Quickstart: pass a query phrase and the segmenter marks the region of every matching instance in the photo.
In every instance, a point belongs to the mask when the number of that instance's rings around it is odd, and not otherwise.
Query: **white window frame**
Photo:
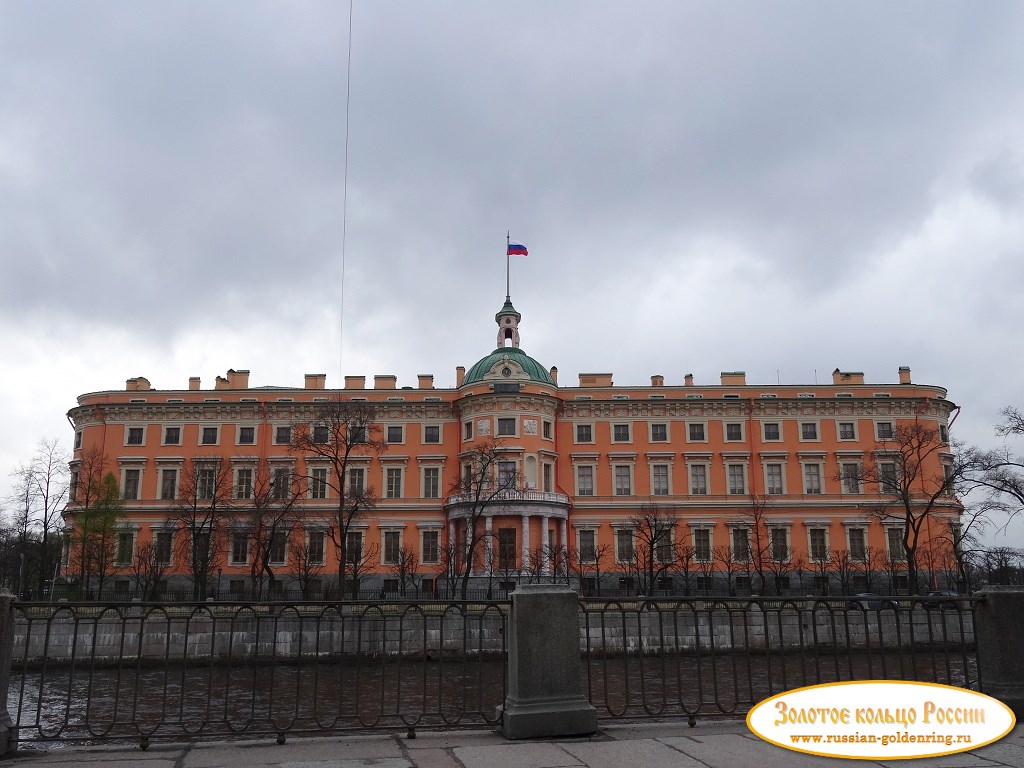
[[[497,438],[515,438],[519,436],[519,418],[512,416],[495,416],[494,434]],[[512,432],[502,431],[502,426],[503,422],[506,426],[511,422]]]
[[[220,424],[199,424],[198,444],[201,446],[219,446],[220,444],[221,433],[222,429]],[[212,442],[204,442],[205,432],[207,429],[211,429],[215,430],[215,440]]]
[[[250,535],[247,531],[235,530],[230,531],[228,557],[230,566],[243,566],[249,564],[249,548]],[[236,556],[236,537],[244,537],[244,559],[239,560]]]
[[[894,420],[888,419],[883,420],[876,420],[874,423],[874,432],[876,441],[890,440],[894,439],[896,424]],[[881,434],[880,427],[884,424],[889,425],[889,430],[890,434],[884,438]]]
[[[820,460],[805,460],[801,462],[801,486],[803,494],[808,495],[819,496],[824,494],[824,481],[823,462]],[[814,466],[817,470],[816,478],[818,487],[817,491],[809,490],[808,476],[807,469]]]
[[[179,424],[165,424],[161,426],[161,446],[169,446],[167,445],[180,446],[182,443],[182,439],[184,431],[183,425]],[[167,442],[167,429],[178,429],[178,438],[177,442],[171,443]]]
[[[162,501],[172,501],[177,498],[179,487],[179,467],[158,466],[158,481],[159,485],[158,490],[158,499]],[[164,477],[167,472],[173,473],[174,478],[172,495],[168,497],[164,497]]]
[[[381,536],[380,553],[381,565],[397,565],[401,556],[401,552],[403,545],[403,529],[396,527],[381,527],[380,532]],[[389,559],[387,551],[387,543],[389,535],[397,536],[397,546],[394,558]]]
[[[314,565],[322,565],[326,563],[327,545],[328,538],[327,531],[322,528],[317,527],[315,528],[307,528],[305,534],[306,556],[309,564]],[[311,555],[311,534],[319,534],[321,546],[318,560],[314,560]]]
[[[807,558],[810,563],[815,561],[813,546],[813,533],[819,531],[824,534],[824,550],[822,559],[828,556],[830,549],[830,535],[829,526],[817,524],[807,525],[806,536]]]
[[[861,475],[862,462],[858,460],[840,457],[838,461],[839,466],[840,490],[843,495],[862,495],[864,490]],[[853,477],[847,477],[846,467],[854,466]],[[850,490],[849,482],[851,479],[856,485],[856,490]]]
[[[392,464],[387,464],[383,466],[383,477],[384,499],[388,500],[403,499],[405,466],[396,466]],[[398,472],[398,482],[397,495],[392,495],[392,489],[390,485],[390,480],[391,472]]]
[[[144,476],[144,466],[141,464],[128,464],[120,468],[121,479],[120,492],[120,499],[127,501],[136,501],[141,500]],[[138,472],[137,483],[134,495],[130,497],[125,495],[127,488],[127,472],[132,471]]]
[[[763,420],[761,423],[761,436],[762,442],[778,443],[783,441],[784,434],[783,429],[783,422],[780,420]],[[769,438],[767,435],[767,425],[775,425],[778,429],[778,437],[774,438]]]
[[[614,422],[610,424],[611,430],[611,442],[621,444],[632,443],[633,430],[632,427],[632,422]],[[625,428],[626,435],[625,439],[619,438],[616,434],[618,428],[623,427]]]
[[[868,531],[866,526],[852,525],[846,527],[846,541],[848,554],[851,560],[860,563],[864,563],[868,550]],[[856,531],[862,534],[863,539],[862,543],[863,551],[859,556],[854,553],[854,549],[852,545],[852,533]]]
[[[835,419],[836,438],[838,442],[857,442],[859,435],[859,429],[858,420],[854,419]],[[842,424],[852,424],[853,429],[853,433],[852,437],[842,437]]]
[[[254,424],[240,424],[236,426],[236,435],[235,444],[239,446],[255,446],[258,442],[259,437],[258,430],[258,425]],[[241,436],[243,428],[253,429],[253,442],[241,442]]]
[[[431,424],[427,423],[422,425],[421,439],[421,443],[425,445],[441,445],[443,442],[443,429],[441,424]],[[431,442],[427,440],[427,432],[428,428],[437,430],[438,440]]]
[[[593,525],[576,527],[576,554],[578,561],[582,564],[595,564],[597,561],[597,555],[599,546],[598,527]],[[584,559],[582,545],[582,533],[587,533],[593,535],[593,549],[590,557]]]
[[[693,548],[693,555],[696,562],[706,563],[713,561],[715,556],[714,546],[714,527],[709,525],[691,527],[691,544]],[[707,554],[706,558],[701,556],[697,542],[698,532],[707,533],[708,543]]]
[[[802,420],[798,422],[799,438],[799,442],[810,443],[819,443],[821,440],[821,431],[820,420],[814,419],[810,420]],[[804,431],[805,425],[813,425],[815,434],[815,437],[806,437]]]
[[[672,463],[665,461],[658,461],[650,464],[650,487],[652,496],[672,496]],[[665,471],[665,489],[664,493],[658,493],[655,478],[655,469],[664,467]]]
[[[234,472],[232,494],[232,498],[236,500],[249,500],[253,498],[254,488],[254,476],[255,474],[253,466],[240,466],[234,468]],[[248,483],[248,495],[239,495],[240,485],[241,472],[249,472]]]
[[[648,435],[650,443],[671,443],[671,429],[670,422],[666,421],[652,421],[648,423]],[[664,439],[655,439],[653,432],[655,426],[664,426],[665,430],[665,435]]]
[[[686,423],[686,442],[691,443],[707,443],[709,433],[707,420],[688,420]],[[700,426],[703,436],[702,438],[697,438],[693,437],[691,427]]]
[[[889,562],[898,563],[905,563],[907,559],[906,549],[903,545],[903,539],[905,528],[899,525],[886,525],[885,531],[886,554]],[[898,556],[894,558],[892,550],[892,539],[894,531],[898,533]]]
[[[325,466],[314,466],[310,468],[310,478],[308,490],[309,498],[313,500],[325,500],[329,498],[330,486],[330,468]],[[322,479],[317,477],[318,473],[323,473]],[[317,495],[318,489],[322,491],[322,495]]]
[[[127,424],[126,423],[124,431],[124,446],[129,447],[144,447],[146,444],[147,425]],[[132,430],[141,430],[141,437],[140,442],[134,443],[128,441]]]
[[[597,477],[596,464],[592,463],[581,463],[576,465],[574,475],[576,490],[576,496],[580,496],[591,497],[596,496],[597,486]],[[581,491],[580,474],[580,469],[589,468],[590,472],[590,478],[591,488],[589,493],[584,493]]]
[[[583,444],[585,445],[594,444],[595,440],[595,424],[592,422],[576,422],[573,428],[574,440],[574,444]],[[581,440],[579,429],[581,427],[588,427],[590,431],[590,440]]]
[[[436,527],[425,527],[421,529],[419,533],[420,543],[420,561],[421,565],[435,565],[439,563],[441,558],[442,543],[441,526]],[[426,538],[428,534],[432,534],[436,536],[435,555],[433,559],[427,557],[426,544]]]
[[[746,462],[727,460],[725,462],[726,484],[727,495],[732,496],[737,496],[746,495],[749,491],[748,469]],[[742,489],[734,490],[733,482],[734,474],[731,469],[735,467],[741,468]]]
[[[767,460],[763,464],[763,477],[764,487],[766,495],[787,495],[787,480],[786,475],[787,463],[780,459]],[[780,490],[776,491],[770,490],[769,467],[778,466],[780,469]]]
[[[289,423],[272,423],[273,437],[273,445],[278,446],[291,445],[292,429],[292,425]],[[279,440],[280,435],[279,433],[281,429],[288,429],[288,442],[283,442]]]
[[[700,496],[706,496],[710,495],[711,481],[710,474],[710,462],[687,462],[687,486],[689,495]],[[693,471],[694,467],[703,469],[703,492],[695,491],[695,479]]]
[[[612,463],[613,496],[621,496],[626,497],[634,495],[634,488],[633,467],[633,463]],[[620,470],[626,469],[626,476],[628,480],[628,486],[625,493],[620,493],[619,480],[621,476]]]
[[[745,442],[746,435],[745,424],[743,421],[722,421],[723,438],[723,442],[730,443],[740,443]],[[739,426],[739,438],[730,438],[728,434],[730,426]]]
[[[442,468],[440,465],[425,465],[420,468],[420,478],[421,498],[438,499],[441,497]],[[436,472],[436,495],[427,495],[427,483],[426,478],[428,472]]]
[[[405,444],[406,434],[405,424],[386,423],[382,425],[386,444],[391,445],[401,445]],[[391,440],[391,429],[396,429],[400,430],[401,438],[400,440]]]
[[[790,562],[793,554],[790,530],[790,526],[770,523],[767,525],[768,535],[768,550],[769,560],[776,562],[786,563]],[[774,533],[776,531],[782,531],[784,539],[786,552],[786,558],[779,560],[776,556]]]
[[[619,526],[614,528],[614,561],[618,564],[626,564],[635,562],[636,558],[636,532],[634,527],[630,526]],[[628,534],[630,542],[630,547],[632,558],[624,559],[620,557],[620,548],[619,543],[620,537],[624,534]]]

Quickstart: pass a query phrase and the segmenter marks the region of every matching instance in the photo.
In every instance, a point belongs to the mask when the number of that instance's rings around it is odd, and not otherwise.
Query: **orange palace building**
[[[956,408],[942,387],[912,383],[910,368],[900,368],[896,384],[867,384],[862,373],[835,371],[830,384],[764,385],[747,383],[744,372],[722,372],[719,383],[700,386],[689,374],[677,383],[655,374],[644,386],[614,385],[612,373],[582,373],[571,386],[520,348],[518,314],[508,297],[497,315],[497,348],[468,368],[458,367],[455,388],[434,388],[432,375],[419,375],[416,387],[398,385],[395,375],[345,376],[343,389],[327,389],[325,374],[306,374],[303,387],[249,387],[249,371],[230,370],[209,390],[194,376],[185,390],[155,390],[145,378],[128,379],[126,389],[83,394],[68,415],[75,429],[72,480],[77,486],[85,457],[101,454],[120,485],[123,508],[104,593],[131,594],[134,554],[148,542],[167,563],[166,588],[188,592],[188,560],[169,539],[183,534],[168,527],[187,463],[204,459],[230,466],[239,521],[251,490],[251,465],[258,460],[310,478],[317,467],[291,449],[291,429],[318,400],[339,399],[374,405],[386,449],[354,464],[378,500],[353,526],[348,546],[374,553],[359,578],[364,595],[395,592],[394,563],[402,550],[415,553],[415,592],[435,593],[442,584],[445,546],[464,537],[466,498],[458,492],[463,462],[478,440],[490,440],[500,447],[503,471],[516,473],[518,488],[480,518],[489,536],[482,546],[505,552],[501,575],[495,573],[497,557],[478,558],[472,580],[473,589],[508,589],[509,579],[556,578],[568,571],[570,583],[590,592],[598,578],[604,591],[637,589],[627,561],[635,555],[637,518],[654,509],[672,519],[672,543],[689,547],[689,577],[670,567],[659,575],[659,590],[750,591],[749,569],[721,567],[720,557],[742,559],[749,544],[752,504],[760,504],[773,556],[806,565],[806,584],[794,566],[767,593],[836,591],[835,576],[812,578],[812,562],[831,552],[880,553],[879,563],[901,560],[902,522],[865,513],[881,496],[878,483],[866,482],[859,472],[901,422],[922,421],[948,442],[948,422]],[[324,566],[315,583],[326,590],[337,580],[337,554],[317,523],[336,502],[310,484],[298,502],[299,523],[272,555],[281,596],[298,596],[289,575],[296,541]],[[245,527],[229,525],[228,538],[209,590],[212,595],[247,594],[254,587]],[[929,521],[925,533],[938,541],[958,524],[960,507],[953,497]],[[881,577],[874,584],[855,580],[849,590],[900,588]],[[81,505],[80,490],[64,511],[71,531]],[[600,558],[601,568],[575,570],[565,564]],[[952,451],[946,446],[935,454],[936,470]]]

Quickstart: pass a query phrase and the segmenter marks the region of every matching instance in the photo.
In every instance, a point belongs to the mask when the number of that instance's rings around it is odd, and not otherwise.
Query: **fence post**
[[[975,616],[975,632],[979,664],[983,683],[983,692],[998,699],[1010,707],[1018,718],[1024,717],[1024,657],[1021,653],[1021,633],[1024,626],[1024,588],[1017,586],[993,586],[984,587],[978,594],[985,599],[977,605]]]
[[[18,731],[8,711],[8,694],[13,654],[15,610],[15,598],[8,590],[0,590],[0,757],[17,749],[18,743]]]
[[[579,631],[579,606],[577,593],[566,585],[546,584],[518,585],[511,595],[512,604],[509,623],[508,668],[508,689],[504,705],[497,710],[503,735],[511,739],[589,734],[597,730],[596,711],[582,693]]]

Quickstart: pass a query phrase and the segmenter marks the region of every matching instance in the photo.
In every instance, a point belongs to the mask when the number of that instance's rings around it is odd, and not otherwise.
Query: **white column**
[[[551,543],[549,539],[549,516],[542,516],[541,540],[542,552],[542,573],[550,576],[551,568],[550,549]]]
[[[521,566],[523,570],[529,569],[530,565],[529,546],[530,548],[529,531],[529,518],[526,514],[521,517],[521,531],[522,529],[521,542],[522,551],[521,558]]]
[[[491,515],[486,515],[485,520],[485,565],[487,574],[493,573],[493,519]]]
[[[560,543],[563,553],[563,559],[562,564],[564,572],[567,572],[569,552],[569,544],[567,536],[567,519],[562,519],[559,524],[560,536]]]

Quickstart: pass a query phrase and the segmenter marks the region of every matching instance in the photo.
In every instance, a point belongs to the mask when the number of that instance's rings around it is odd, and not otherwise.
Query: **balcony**
[[[497,493],[492,497],[486,492],[481,496],[487,500],[484,515],[537,516],[545,516],[566,519],[569,506],[569,497],[564,494],[525,489],[510,489]],[[444,507],[450,518],[466,517],[472,510],[475,501],[484,503],[476,500],[476,494],[466,493],[449,495],[444,502]]]

